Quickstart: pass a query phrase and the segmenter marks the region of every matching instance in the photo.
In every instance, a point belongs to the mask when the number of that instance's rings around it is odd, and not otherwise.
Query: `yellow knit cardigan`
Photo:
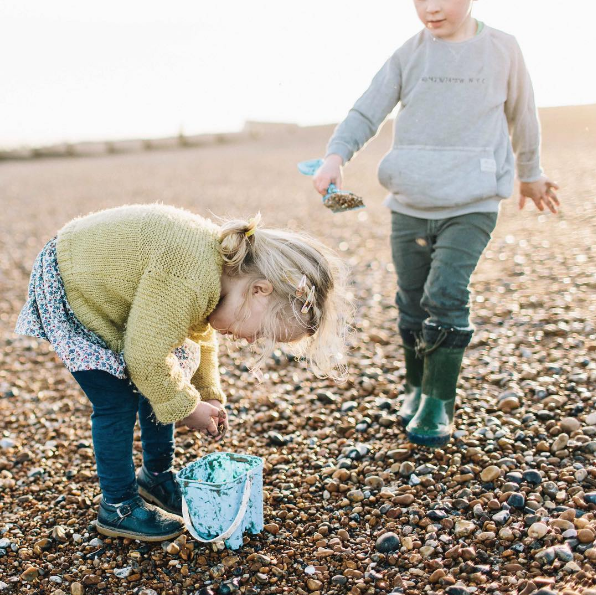
[[[191,413],[201,399],[226,402],[220,386],[216,335],[206,319],[219,302],[221,289],[220,282],[223,263],[219,250],[219,228],[211,222],[184,210],[158,204],[125,206],[98,212],[73,220],[60,230],[57,237],[57,260],[69,304],[80,322],[103,339],[111,350],[123,353],[130,378],[151,404],[158,422],[169,423],[182,419]],[[190,382],[186,381],[172,351],[188,338],[200,344],[200,365]]]

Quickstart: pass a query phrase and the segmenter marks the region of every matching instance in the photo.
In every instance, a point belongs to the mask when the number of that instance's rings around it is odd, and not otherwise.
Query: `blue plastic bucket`
[[[215,543],[223,541],[228,548],[237,549],[242,546],[243,540],[242,535],[246,531],[255,535],[263,530],[263,462],[260,457],[226,452],[219,452],[210,454],[188,465],[178,472],[176,477],[182,492],[182,511],[187,530],[198,541],[204,543]]]

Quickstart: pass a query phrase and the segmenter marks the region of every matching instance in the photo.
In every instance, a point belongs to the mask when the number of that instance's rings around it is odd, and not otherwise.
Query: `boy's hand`
[[[227,417],[222,404],[215,400],[211,400],[206,402],[199,402],[191,414],[181,421],[190,429],[199,430],[203,435],[217,437],[219,434],[218,426],[222,423],[227,431]]]
[[[333,183],[337,188],[341,188],[342,182],[342,173],[341,169],[344,161],[340,155],[332,154],[325,158],[323,165],[317,171],[313,179],[314,188],[322,195],[326,195],[329,185]]]
[[[532,199],[539,211],[544,211],[545,205],[553,213],[557,214],[557,208],[560,204],[555,191],[559,189],[558,185],[545,176],[534,182],[520,182],[520,190],[519,207],[521,211],[524,207],[527,199]]]

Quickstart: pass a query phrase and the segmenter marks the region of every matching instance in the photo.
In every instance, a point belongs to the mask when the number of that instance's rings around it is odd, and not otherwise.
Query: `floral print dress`
[[[28,291],[28,298],[19,315],[14,333],[36,337],[49,341],[58,356],[70,372],[89,370],[100,370],[122,379],[128,378],[123,354],[110,350],[102,339],[84,326],[76,317],[67,300],[63,282],[59,272],[56,253],[56,238],[52,238],[45,246],[36,258],[31,275]],[[173,351],[178,360],[186,379],[190,380],[197,369],[200,361],[200,346],[189,339]]]

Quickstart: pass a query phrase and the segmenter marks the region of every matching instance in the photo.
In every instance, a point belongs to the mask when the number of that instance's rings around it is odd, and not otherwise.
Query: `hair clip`
[[[307,279],[306,275],[303,275],[296,289],[295,294],[296,297],[300,298],[308,291],[307,286]]]
[[[308,313],[314,302],[315,293],[315,289],[314,284],[310,289],[307,296],[305,301],[301,309],[301,313],[304,314]]]

